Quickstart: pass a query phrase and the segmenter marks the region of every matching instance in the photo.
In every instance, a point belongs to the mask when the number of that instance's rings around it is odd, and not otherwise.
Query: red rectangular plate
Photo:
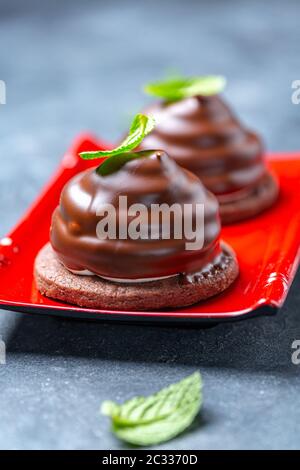
[[[34,313],[49,313],[72,318],[76,317],[106,320],[184,322],[217,322],[248,317],[259,314],[273,313],[282,306],[294,277],[299,262],[300,220],[300,153],[274,154],[268,156],[270,165],[279,178],[281,189],[280,198],[273,208],[261,215],[248,221],[223,228],[222,238],[233,247],[237,254],[240,265],[240,276],[233,286],[222,294],[209,300],[189,307],[172,310],[142,312],[134,311],[107,311],[81,308],[49,299],[40,295],[36,288],[33,278],[33,265],[36,254],[49,238],[49,229],[52,212],[59,202],[60,193],[64,185],[73,175],[94,164],[80,159],[77,154],[82,151],[105,148],[104,144],[86,134],[78,138],[62,160],[57,172],[39,197],[12,232],[0,241],[0,307],[6,309]]]

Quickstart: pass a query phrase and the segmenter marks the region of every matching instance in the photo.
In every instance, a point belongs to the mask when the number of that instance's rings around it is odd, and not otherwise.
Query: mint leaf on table
[[[87,159],[87,160],[100,158],[105,157],[110,157],[128,152],[138,147],[146,135],[152,131],[154,127],[154,120],[152,117],[141,114],[137,114],[133,120],[130,129],[129,133],[125,140],[116,148],[111,150],[96,151],[88,152],[83,152],[79,154],[82,159]]]
[[[161,443],[171,439],[181,433],[190,426],[201,408],[202,402],[202,380],[199,371],[178,382],[167,387],[155,394],[147,397],[136,397],[127,401],[121,405],[111,401],[105,401],[102,405],[101,410],[103,414],[111,417],[112,423],[112,430],[118,438],[132,444],[142,446],[147,446]]]
[[[161,98],[167,101],[175,101],[194,96],[210,96],[222,92],[226,84],[226,79],[222,76],[213,76],[185,77],[176,77],[167,79],[163,81],[159,81],[148,84],[144,87],[144,91],[148,94]]]

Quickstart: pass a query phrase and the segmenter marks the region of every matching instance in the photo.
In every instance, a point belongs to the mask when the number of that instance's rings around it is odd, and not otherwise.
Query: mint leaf
[[[174,101],[194,96],[211,96],[220,93],[224,88],[226,84],[226,79],[222,76],[200,76],[198,77],[176,77],[148,84],[144,87],[144,91],[149,94],[170,101]]]
[[[126,163],[131,160],[143,157],[145,154],[145,152],[140,152],[132,153],[134,152],[130,152],[128,153],[124,153],[112,156],[103,161],[103,162],[96,170],[97,173],[101,176],[107,176],[117,171]]]
[[[157,444],[167,441],[181,433],[191,424],[201,408],[202,400],[202,382],[200,373],[196,372],[179,382],[171,385],[163,389],[157,393],[148,397],[136,397],[120,405],[110,401],[103,403],[101,409],[102,413],[111,417],[112,421],[112,430],[118,438],[135,445],[145,446]]]
[[[79,154],[81,158],[89,160],[90,159],[94,159],[101,158],[106,156],[109,157],[122,154],[130,151],[136,148],[141,143],[145,136],[153,130],[154,126],[154,120],[152,117],[141,114],[137,114],[134,119],[131,125],[129,133],[126,139],[116,148],[112,150],[108,150],[88,152],[83,152]]]

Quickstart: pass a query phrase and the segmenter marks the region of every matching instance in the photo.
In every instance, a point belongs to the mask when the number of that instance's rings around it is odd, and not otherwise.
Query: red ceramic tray
[[[278,202],[273,208],[261,215],[248,221],[223,228],[222,238],[236,250],[240,265],[240,276],[233,286],[222,294],[212,299],[187,308],[151,312],[125,311],[107,311],[81,308],[49,299],[40,295],[36,288],[33,278],[33,265],[35,257],[40,248],[48,241],[51,215],[58,202],[62,187],[73,175],[93,164],[82,160],[77,156],[79,152],[106,147],[103,143],[87,135],[80,136],[64,157],[57,172],[39,197],[12,232],[0,241],[0,307],[6,309],[34,313],[60,314],[70,318],[79,317],[106,320],[162,321],[205,322],[238,319],[260,314],[272,314],[283,305],[297,268],[299,259],[300,231],[300,153],[275,154],[267,156],[271,166],[280,180],[281,194]]]

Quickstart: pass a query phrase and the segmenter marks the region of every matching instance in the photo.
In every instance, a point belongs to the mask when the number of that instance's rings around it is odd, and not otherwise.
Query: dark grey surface
[[[300,106],[291,105],[291,81],[299,78],[300,2],[220,1],[118,1],[112,2],[90,1],[0,1],[0,78],[7,82],[7,106],[0,106],[1,139],[0,206],[0,232],[4,235],[38,193],[78,130],[89,129],[109,139],[116,138],[125,129],[129,118],[147,102],[139,90],[144,81],[161,76],[165,70],[176,68],[186,73],[223,73],[230,79],[226,95],[249,124],[261,130],[270,149],[299,149]],[[136,394],[147,394],[198,369],[203,373],[205,401],[201,418],[190,432],[160,447],[187,449],[300,448],[300,367],[291,364],[291,342],[300,338],[299,275],[283,309],[276,317],[260,318],[233,324],[224,324],[207,330],[91,323],[0,312],[0,332],[7,344],[7,366],[0,366],[0,448],[19,449],[94,449],[125,448],[109,432],[108,421],[99,416],[98,409],[102,400],[109,398],[121,401]]]

